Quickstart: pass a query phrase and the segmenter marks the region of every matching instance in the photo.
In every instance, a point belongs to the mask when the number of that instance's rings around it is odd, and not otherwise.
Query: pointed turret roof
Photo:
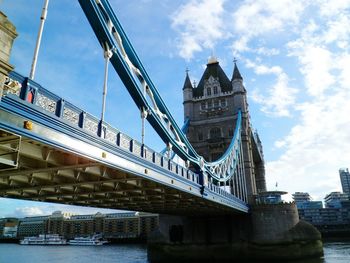
[[[234,68],[232,77],[231,81],[236,80],[243,80],[242,76],[241,75],[237,66],[236,61],[234,63]]]
[[[193,91],[193,96],[195,97],[199,97],[203,96],[204,85],[205,81],[209,79],[210,76],[217,78],[220,84],[221,90],[224,92],[231,91],[232,87],[231,83],[229,79],[219,64],[220,63],[216,60],[210,59],[204,72],[197,86]]]
[[[188,73],[188,70],[186,70],[186,76],[185,81],[183,86],[183,90],[186,89],[192,89],[193,87],[190,80]]]

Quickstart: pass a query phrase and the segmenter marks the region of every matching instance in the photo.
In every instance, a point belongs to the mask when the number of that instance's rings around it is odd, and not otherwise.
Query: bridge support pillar
[[[1,45],[0,54],[0,100],[3,94],[4,84],[9,73],[13,70],[13,66],[9,64],[9,60],[12,47],[14,39],[17,37],[17,34],[15,26],[8,20],[6,15],[0,11],[0,47]]]
[[[148,258],[150,263],[171,262],[235,262],[239,260],[290,260],[308,257],[318,257],[322,255],[323,251],[320,233],[314,227],[304,222],[299,222],[296,208],[294,204],[281,204],[277,206],[258,206],[253,208],[250,214],[207,216],[174,216],[160,215],[159,220],[160,228],[150,236],[148,243]]]

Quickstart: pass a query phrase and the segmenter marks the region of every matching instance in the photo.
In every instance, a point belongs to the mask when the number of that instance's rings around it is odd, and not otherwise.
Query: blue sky
[[[247,90],[252,123],[259,132],[264,148],[268,189],[273,190],[278,181],[278,189],[290,192],[301,191],[309,192],[316,200],[320,200],[331,191],[341,190],[338,168],[350,166],[350,45],[350,0],[298,0],[251,0],[239,1],[217,0],[158,1],[152,0],[131,1],[109,0],[148,72],[180,126],[183,122],[182,89],[186,66],[189,70],[190,79],[198,82],[210,55],[214,54],[229,77],[232,73],[234,56],[237,60]],[[35,80],[53,92],[96,116],[100,116],[103,78],[103,56],[102,51],[77,1],[65,0],[50,0],[48,16],[44,31]],[[29,75],[30,67],[39,23],[43,0],[0,0],[0,8],[16,26],[19,34],[12,51],[11,62],[19,73]],[[141,120],[136,107],[114,71],[110,68],[106,116],[107,121],[136,139],[141,138]],[[6,199],[0,199],[0,216],[46,214],[58,209],[80,213],[92,213],[98,210]],[[148,125],[146,131],[146,144],[157,150],[163,149],[163,144]]]

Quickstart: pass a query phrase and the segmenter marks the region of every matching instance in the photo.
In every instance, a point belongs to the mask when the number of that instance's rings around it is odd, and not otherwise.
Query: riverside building
[[[146,213],[133,212],[104,214],[98,213],[90,215],[73,215],[56,211],[52,215],[46,216],[27,217],[19,220],[18,227],[18,232],[17,236],[20,238],[31,236],[36,236],[40,234],[58,234],[68,239],[84,236],[90,236],[96,233],[100,233],[104,238],[113,239],[146,239],[148,235],[158,227],[158,215]]]
[[[293,194],[294,201],[296,202],[298,208],[299,218],[312,224],[321,232],[324,237],[341,236],[348,236],[350,232],[350,202],[348,199],[348,195],[343,193],[337,192],[332,192],[326,195],[324,200],[325,202],[325,207],[322,206],[322,201],[311,201],[312,199],[310,195],[307,193],[296,192],[298,193]]]

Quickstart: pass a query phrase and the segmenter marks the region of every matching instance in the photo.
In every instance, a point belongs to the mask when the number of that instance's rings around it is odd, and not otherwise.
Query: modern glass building
[[[292,194],[294,202],[295,202],[298,209],[316,209],[323,208],[323,206],[322,201],[312,201],[312,198],[309,193],[305,192],[294,192],[296,193]]]
[[[324,199],[325,201],[325,207],[328,208],[341,208],[342,206],[342,202],[348,201],[349,199],[349,198],[348,194],[339,192],[332,192],[328,194],[327,194]]]
[[[349,169],[347,168],[341,168],[340,170],[339,168],[339,173],[342,187],[343,193],[345,193],[349,195],[350,197],[350,176]]]

